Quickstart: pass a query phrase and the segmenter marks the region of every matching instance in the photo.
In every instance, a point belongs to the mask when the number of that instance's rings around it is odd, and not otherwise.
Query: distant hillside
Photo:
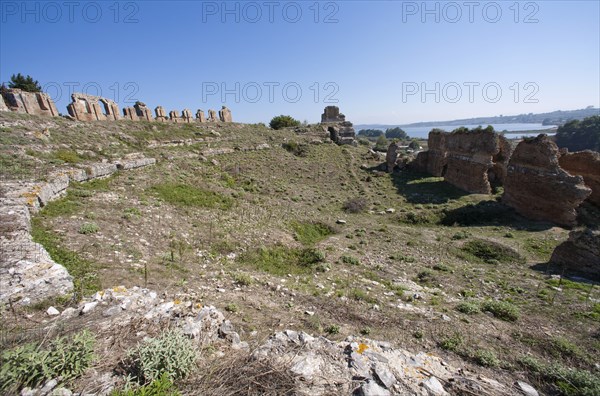
[[[481,117],[446,121],[431,121],[408,124],[398,125],[372,124],[355,126],[356,130],[365,129],[385,129],[399,126],[402,127],[427,127],[448,126],[477,125],[499,124],[522,123],[531,123],[547,125],[562,125],[571,120],[576,119],[581,120],[584,118],[596,115],[600,115],[600,108],[589,107],[584,109],[572,110],[565,111],[561,110],[546,113],[532,114],[534,113],[516,115],[504,116]]]

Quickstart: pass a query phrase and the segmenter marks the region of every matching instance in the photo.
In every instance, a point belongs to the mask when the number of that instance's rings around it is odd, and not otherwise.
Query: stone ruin
[[[166,115],[166,113],[163,107],[162,106],[158,106],[155,108],[155,112],[156,116],[155,120],[159,122],[166,122],[168,119]]]
[[[60,116],[53,101],[48,94],[41,92],[29,92],[19,89],[13,88],[11,89],[2,89],[0,97],[0,111],[11,111],[35,115],[46,116]]]
[[[80,121],[93,121],[116,120],[122,119],[120,118],[118,105],[113,101],[102,97],[89,95],[78,93],[72,93],[72,102],[67,107],[70,116]]]
[[[559,150],[555,143],[546,135],[540,135],[535,138],[525,139],[518,144],[509,161],[504,186],[503,202],[525,217],[536,220],[549,221],[565,226],[571,227],[577,224],[577,208],[591,193],[591,189],[584,184],[584,178],[580,176],[574,176],[562,169],[559,163]]]
[[[196,120],[201,123],[202,123],[206,122],[206,118],[204,113],[205,112],[200,109],[198,109],[196,113]]]
[[[352,123],[345,120],[345,115],[339,112],[339,107],[335,106],[326,106],[321,117],[321,123],[327,131],[332,141],[340,145],[346,144],[355,145],[357,144],[356,139],[356,134]]]
[[[208,117],[207,122],[217,122],[218,118],[217,119],[217,114],[215,110],[209,109],[208,112]]]
[[[563,270],[578,273],[594,281],[600,282],[600,230],[593,230],[589,229],[580,229],[571,231],[568,240],[557,246],[552,255],[549,263],[559,267],[559,273],[563,273]]]
[[[444,177],[447,182],[461,189],[471,193],[488,194],[492,193],[492,184],[501,183],[505,176],[507,163],[511,153],[512,147],[509,141],[502,136],[488,129],[479,129],[471,131],[460,129],[450,133],[434,129],[429,134],[428,142],[429,150],[418,154],[413,164],[414,168],[437,177]]]
[[[152,121],[153,119],[151,110],[147,107],[145,103],[139,101],[135,103],[134,108],[138,119],[146,121]]]
[[[571,227],[576,225],[577,209],[586,198],[590,203],[600,206],[600,154],[590,151],[570,153],[563,149],[562,156],[555,143],[544,134],[532,139],[525,139],[513,150],[511,143],[501,135],[486,129],[478,129],[470,131],[462,129],[450,133],[435,129],[430,132],[428,140],[429,150],[418,154],[411,167],[438,177],[444,177],[447,182],[470,193],[490,194],[494,185],[504,186],[503,202],[525,217],[536,220],[553,222],[563,226]]]

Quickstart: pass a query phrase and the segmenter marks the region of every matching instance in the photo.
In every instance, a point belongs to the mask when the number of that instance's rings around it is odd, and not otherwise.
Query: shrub
[[[2,353],[2,364],[0,368],[0,390],[9,393],[26,386],[35,387],[48,380],[60,377],[64,382],[81,376],[90,365],[94,359],[93,349],[95,341],[93,335],[85,330],[68,339],[64,337],[58,338],[51,342],[46,349],[42,349],[33,342]]]
[[[153,381],[146,385],[134,387],[131,390],[131,385],[127,384],[124,390],[119,390],[111,392],[110,396],[180,396],[181,394],[175,387],[173,383],[165,373],[161,377]]]
[[[498,367],[501,362],[493,351],[489,350],[478,350],[475,354],[474,358],[477,363],[483,366],[488,367]]]
[[[235,283],[242,286],[249,286],[253,284],[253,280],[251,276],[247,274],[241,273],[235,273],[233,277]]]
[[[300,157],[304,157],[308,156],[309,150],[309,146],[306,144],[298,144],[297,142],[293,141],[291,142],[287,142],[282,144],[282,147],[287,151],[295,155]]]
[[[442,349],[450,351],[457,352],[462,345],[463,343],[463,338],[461,334],[459,333],[454,333],[453,335],[445,337],[441,340],[438,344]]]
[[[318,270],[319,265],[325,260],[325,254],[317,249],[311,248],[297,249],[288,247],[281,245],[276,245],[271,247],[263,247],[250,251],[244,253],[238,256],[238,262],[252,266],[257,269],[271,274],[280,276],[288,274],[306,274]]]
[[[230,303],[226,305],[225,310],[228,312],[232,313],[236,313],[239,311],[239,307],[237,304],[233,303]]]
[[[78,231],[80,234],[88,235],[86,234],[91,234],[95,233],[99,231],[99,227],[97,224],[93,223],[85,223],[80,226],[80,227]]]
[[[518,262],[522,261],[522,257],[515,251],[508,247],[498,243],[490,241],[477,239],[468,242],[463,245],[462,251],[467,253],[489,264],[513,262],[517,261]]]
[[[54,155],[55,158],[66,163],[70,163],[72,164],[77,163],[81,161],[81,159],[78,154],[74,151],[72,150],[62,149],[55,152]]]
[[[519,317],[519,311],[517,307],[510,303],[505,301],[498,301],[488,300],[482,304],[481,310],[492,313],[496,317],[502,320],[515,322]]]
[[[470,315],[475,314],[480,312],[480,308],[478,304],[474,302],[462,302],[456,306],[456,310],[462,313],[464,313]]]
[[[327,333],[332,335],[339,334],[340,330],[340,326],[338,325],[333,324],[329,326],[324,330],[327,332]]]
[[[11,75],[9,84],[9,88],[14,88],[21,89],[28,92],[41,92],[42,88],[37,80],[33,80],[33,79],[30,75],[24,76],[20,73],[16,75]]]
[[[368,203],[366,199],[361,197],[356,197],[358,198],[354,198],[350,199],[344,203],[343,208],[344,211],[350,213],[361,213],[365,211],[368,205]]]
[[[346,264],[355,265],[360,265],[360,261],[356,257],[345,255],[344,254],[341,258],[341,261]]]
[[[294,127],[299,126],[301,125],[300,121],[299,121],[288,115],[282,115],[274,117],[270,122],[269,125],[272,129],[278,130],[287,127]]]
[[[177,330],[167,330],[158,337],[146,340],[137,345],[134,349],[130,350],[128,355],[131,360],[133,373],[139,381],[147,382],[156,380],[160,378],[164,375],[168,376],[169,380],[176,380],[184,377],[188,375],[194,367],[196,359],[195,349],[192,341]]]
[[[319,222],[293,222],[291,226],[295,232],[295,239],[304,245],[312,245],[324,239],[328,236],[334,233],[333,228],[326,224]]]

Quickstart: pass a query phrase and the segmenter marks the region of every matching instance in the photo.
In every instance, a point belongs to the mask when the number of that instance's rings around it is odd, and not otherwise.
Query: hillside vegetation
[[[157,165],[86,184],[72,185],[65,197],[46,206],[32,221],[34,238],[75,276],[76,296],[89,295],[101,288],[142,286],[170,295],[193,291],[201,301],[224,310],[243,338],[251,344],[287,328],[336,339],[361,334],[412,350],[432,352],[458,365],[510,383],[523,378],[547,394],[583,395],[598,389],[598,357],[600,353],[600,288],[580,280],[564,279],[545,265],[554,247],[567,238],[567,231],[549,224],[528,221],[498,202],[498,196],[468,195],[437,178],[405,171],[391,175],[374,170],[381,161],[365,145],[341,147],[330,143],[318,125],[273,131],[262,125],[222,124],[168,124],[140,122],[85,123],[0,112],[0,167],[3,179],[42,180],[53,169],[117,158],[133,152],[156,158]],[[68,296],[60,301],[53,301],[22,311],[3,310],[2,332],[14,333],[30,328],[45,317],[49,304],[63,308],[75,302]]]

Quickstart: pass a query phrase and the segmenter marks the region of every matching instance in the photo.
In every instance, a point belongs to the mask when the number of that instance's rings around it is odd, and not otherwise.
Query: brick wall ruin
[[[182,123],[205,122],[233,122],[231,110],[224,106],[218,113],[214,110],[208,110],[208,119],[202,110],[197,110],[195,117],[191,110],[185,109],[180,113],[176,110],[170,112],[168,116],[162,106],[156,106],[154,118],[151,110],[144,103],[137,101],[133,107],[126,107],[122,109],[122,116],[117,103],[107,98],[79,93],[72,93],[71,98],[72,102],[67,106],[68,114],[74,119],[80,121],[113,121],[122,119],[134,121],[149,121]],[[41,92],[28,92],[17,89],[4,89],[0,96],[0,111],[11,111],[35,115],[50,116],[60,116],[53,101],[48,94]]]
[[[588,150],[578,152],[570,153],[566,150],[561,150],[561,154],[559,158],[559,164],[561,168],[573,175],[578,175],[583,177],[585,185],[593,191],[587,200],[591,203],[600,207],[600,153],[594,151]]]

